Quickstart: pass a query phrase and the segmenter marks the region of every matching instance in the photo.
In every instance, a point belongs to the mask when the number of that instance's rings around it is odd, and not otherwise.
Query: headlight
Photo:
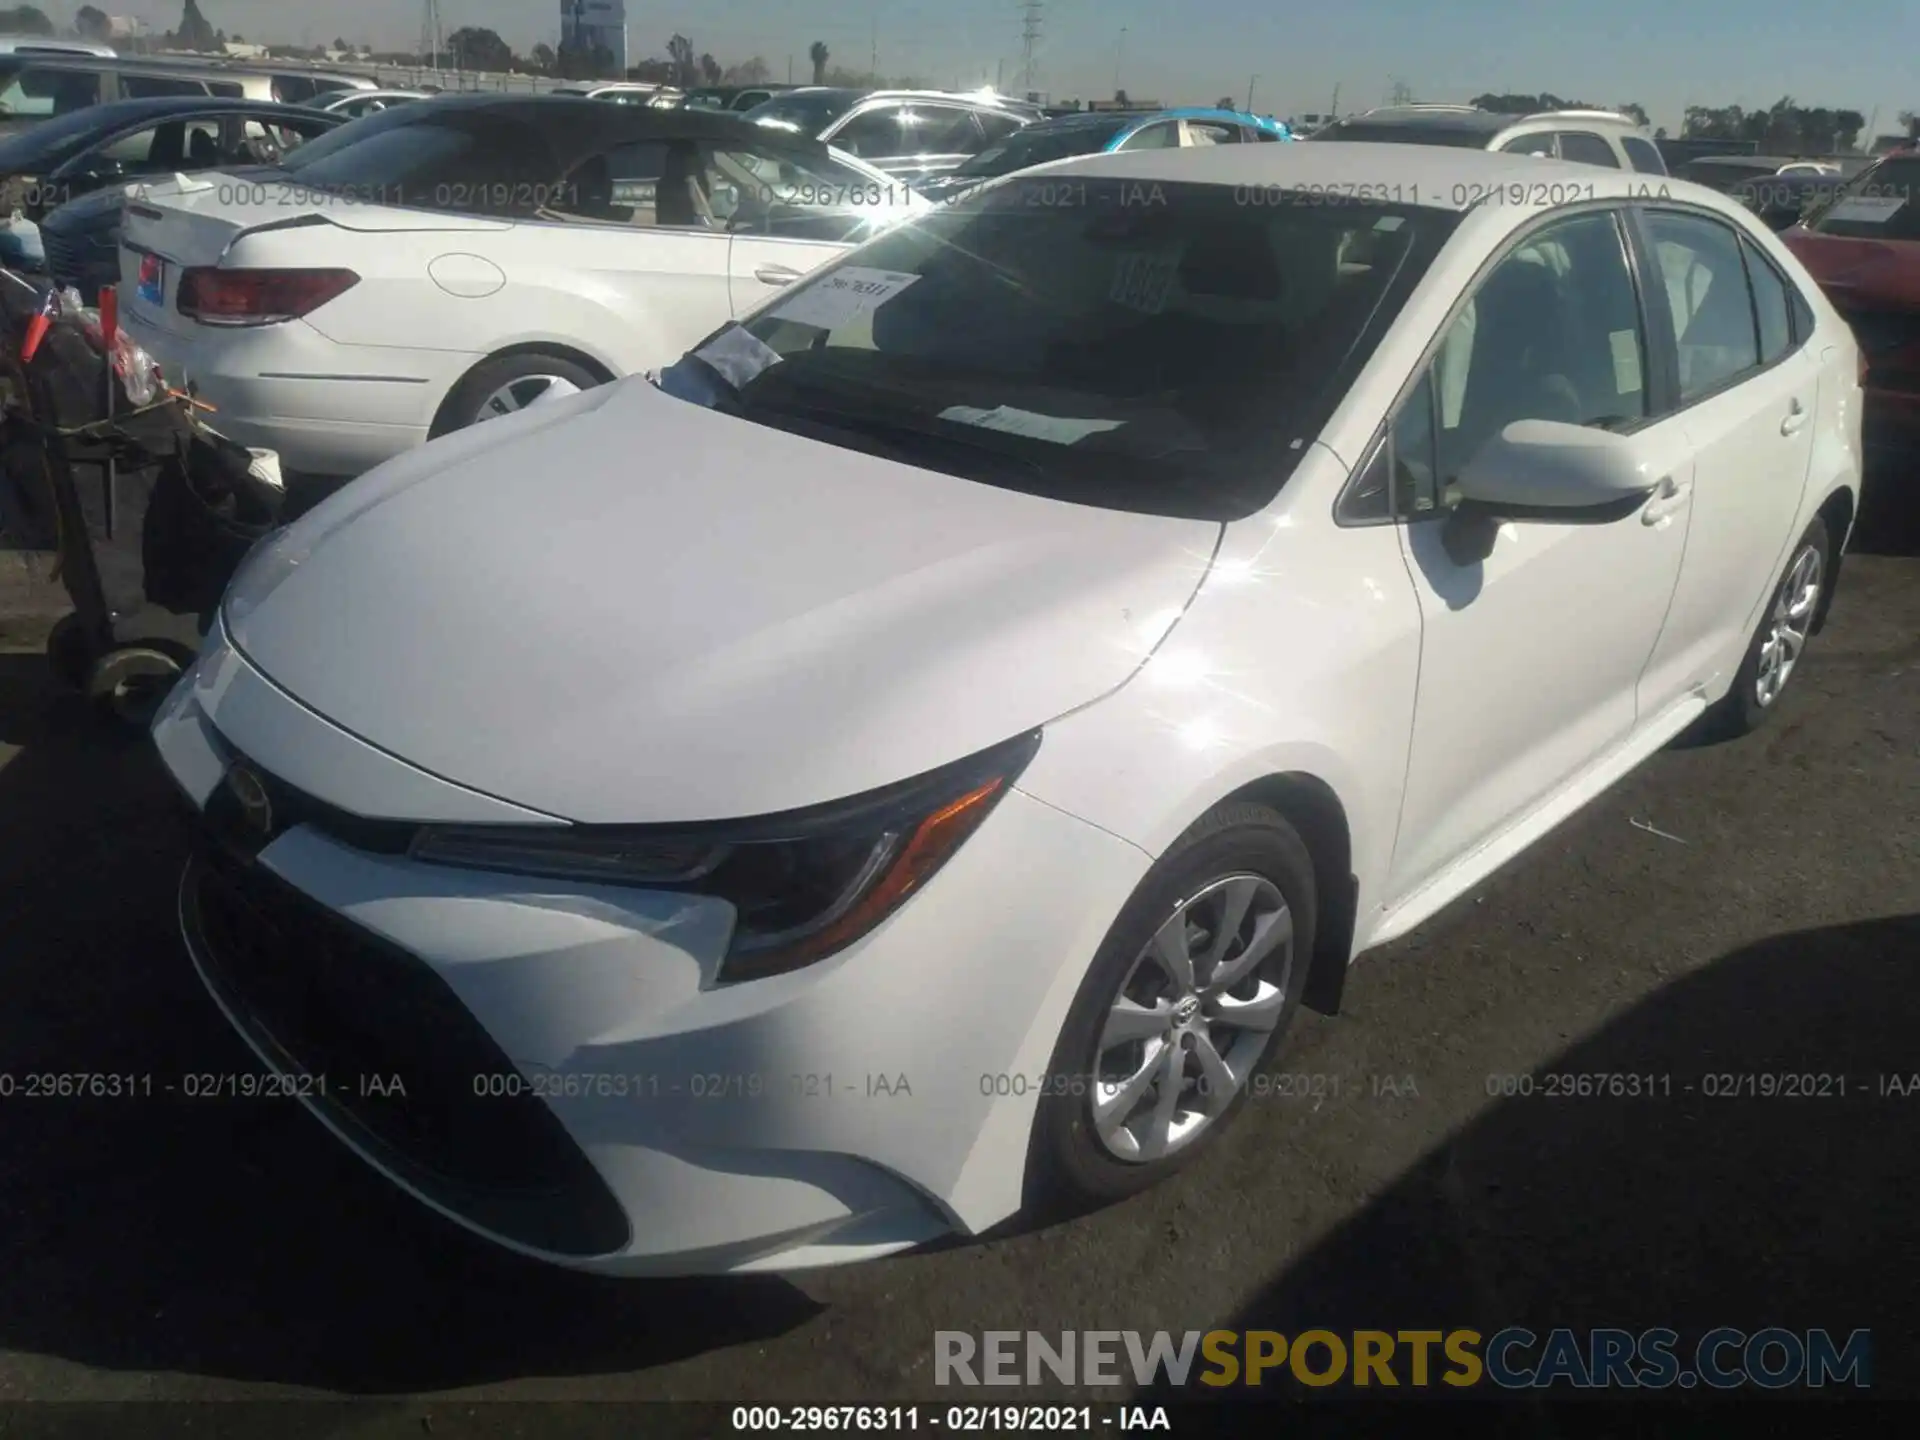
[[[416,861],[522,875],[690,892],[725,899],[736,911],[733,935],[718,977],[728,983],[784,973],[822,960],[869,933],[920,888],[980,825],[1035,753],[1041,736],[1037,730],[929,774],[845,801],[771,817],[687,826],[429,826],[419,831],[409,851]]]

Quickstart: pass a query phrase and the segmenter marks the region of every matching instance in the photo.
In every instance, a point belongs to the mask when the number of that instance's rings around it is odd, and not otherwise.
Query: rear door
[[[1652,207],[1642,213],[1641,248],[1648,253],[1654,330],[1677,357],[1677,415],[1697,456],[1685,563],[1667,621],[1642,687],[1649,704],[1658,706],[1738,665],[1792,539],[1809,468],[1820,395],[1820,360],[1797,334],[1788,282],[1731,224],[1702,212]]]

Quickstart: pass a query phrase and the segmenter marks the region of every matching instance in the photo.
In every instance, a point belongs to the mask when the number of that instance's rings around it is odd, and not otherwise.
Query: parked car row
[[[806,134],[699,110],[452,99],[383,111],[292,152],[282,178],[335,198],[306,208],[240,200],[206,176],[128,207],[124,313],[153,353],[188,362],[232,418],[301,453],[366,464],[475,413],[518,412],[394,457],[253,550],[153,735],[204,832],[179,884],[190,961],[235,1029],[337,1137],[403,1190],[495,1243],[549,1262],[612,1274],[785,1270],[852,1261],[1128,1196],[1190,1163],[1226,1130],[1302,1008],[1335,1009],[1349,962],[1453,904],[1690,726],[1739,735],[1774,717],[1826,612],[1857,506],[1862,465],[1860,346],[1791,246],[1725,195],[1633,173],[1626,135],[1591,117],[1554,117],[1520,153],[1486,153],[1505,126],[1414,121],[1478,141],[1179,145],[1066,158],[876,224],[859,250],[835,201],[883,172]],[[582,385],[683,348],[659,374],[555,397],[560,378]],[[605,335],[601,369],[551,348],[560,328]],[[1616,175],[1562,158],[1576,134],[1600,135]],[[1814,239],[1870,247],[1860,210]],[[1566,203],[1481,203],[1537,183]]]

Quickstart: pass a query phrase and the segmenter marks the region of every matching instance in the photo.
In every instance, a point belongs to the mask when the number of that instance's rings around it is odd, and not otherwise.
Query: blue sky
[[[1920,81],[1913,64],[1920,13],[1913,0],[1857,0],[1834,11],[1782,0],[1613,0],[1601,5],[1543,5],[1507,0],[1343,0],[1332,6],[1282,6],[1271,0],[1213,0],[1192,11],[1166,0],[1047,0],[1037,83],[1057,98],[1111,95],[1118,59],[1121,84],[1136,97],[1203,104],[1230,92],[1243,100],[1255,71],[1255,109],[1283,114],[1325,110],[1338,82],[1342,109],[1380,103],[1397,77],[1421,99],[1460,101],[1487,90],[1554,93],[1610,104],[1637,100],[1674,131],[1686,103],[1765,105],[1780,97],[1880,112],[1880,130],[1892,130],[1899,109],[1920,107]],[[1002,65],[1008,89],[1019,83],[1021,17],[1018,0],[665,0],[627,0],[633,57],[662,53],[675,30],[726,63],[760,54],[782,79],[791,54],[797,78],[805,78],[807,45],[824,39],[837,61],[865,69],[876,31],[882,72],[911,72],[940,84],[990,82]],[[383,45],[415,44],[421,7],[417,0],[201,0],[203,11],[216,26],[257,38],[323,43],[337,33]],[[559,0],[440,0],[445,28],[484,24],[520,50],[557,35]],[[100,0],[111,13],[144,15],[164,29],[177,22],[181,0]],[[77,5],[55,0],[48,12],[66,20]]]

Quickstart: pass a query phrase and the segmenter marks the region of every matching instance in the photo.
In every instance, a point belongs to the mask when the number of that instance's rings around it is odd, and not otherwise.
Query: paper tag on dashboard
[[[770,318],[831,330],[846,325],[889,300],[922,277],[915,274],[886,271],[864,267],[845,266],[819,278],[767,312]]]
[[[736,323],[724,329],[692,353],[737,391],[762,372],[782,360],[782,356]]]
[[[938,418],[1071,446],[1089,435],[1119,429],[1126,421],[1056,417],[1003,405],[988,409],[956,405],[941,412]]]

